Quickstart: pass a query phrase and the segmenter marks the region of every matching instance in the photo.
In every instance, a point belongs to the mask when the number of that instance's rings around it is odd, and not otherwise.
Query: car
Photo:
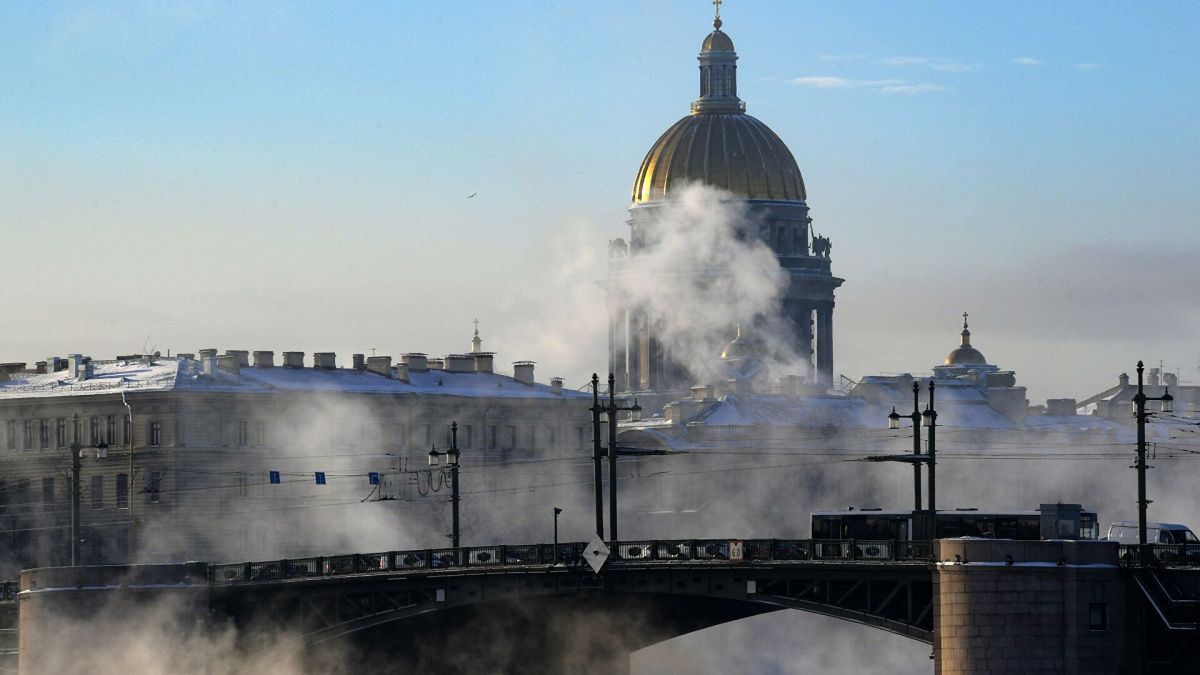
[[[1148,523],[1146,525],[1146,542],[1151,545],[1154,557],[1163,563],[1183,563],[1191,565],[1200,564],[1200,540],[1186,525],[1171,523]],[[1115,541],[1123,545],[1137,545],[1139,541],[1138,523],[1134,521],[1121,521],[1110,524],[1106,540]]]

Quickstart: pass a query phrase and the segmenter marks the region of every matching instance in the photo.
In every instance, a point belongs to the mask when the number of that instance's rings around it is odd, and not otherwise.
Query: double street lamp
[[[1134,396],[1132,406],[1137,425],[1137,460],[1133,468],[1137,469],[1138,491],[1138,529],[1139,545],[1143,563],[1147,561],[1147,505],[1152,502],[1146,498],[1146,472],[1148,468],[1146,461],[1147,446],[1146,439],[1146,423],[1148,418],[1156,413],[1147,412],[1146,405],[1148,401],[1159,401],[1159,412],[1166,413],[1173,413],[1173,398],[1165,388],[1164,395],[1156,397],[1147,396],[1144,391],[1143,377],[1144,365],[1140,359],[1137,364],[1137,392]]]
[[[80,565],[81,523],[81,460],[84,449],[79,440],[79,418],[77,414],[73,418],[73,427],[76,439],[70,444],[69,449],[71,456],[71,521],[70,526],[71,548],[71,566],[75,567]],[[108,444],[101,438],[94,446],[97,452],[97,459],[107,457]]]
[[[936,509],[936,440],[937,414],[934,405],[936,383],[931,379],[929,383],[929,399],[924,411],[920,411],[919,398],[919,382],[913,382],[914,409],[910,415],[900,415],[894,408],[888,416],[888,428],[892,430],[900,430],[900,420],[906,418],[912,420],[913,430],[913,453],[909,455],[868,456],[863,460],[875,462],[888,461],[912,463],[914,468],[914,492],[915,512],[921,513],[921,484],[920,467],[922,463],[928,464],[928,495],[929,529],[930,537],[936,539],[937,522]],[[920,436],[922,427],[928,428],[928,444],[927,454],[921,454],[921,440]]]
[[[450,470],[451,482],[452,524],[451,542],[457,557],[460,546],[460,529],[459,506],[460,499],[459,486],[459,451],[457,445],[457,422],[451,422],[451,444],[450,449],[444,452],[437,451],[436,446],[428,453],[428,464],[432,467],[438,466],[440,458],[444,457],[446,465]]]
[[[607,452],[609,463],[609,497],[610,541],[617,541],[617,458],[618,454],[617,441],[617,413],[625,411],[631,412],[633,421],[639,420],[642,409],[635,400],[631,406],[624,406],[617,403],[615,395],[615,375],[610,373],[608,377],[608,401],[602,404],[599,398],[599,376],[594,373],[592,377],[593,404],[591,408],[593,425],[593,451],[596,511],[596,535],[604,540],[602,475],[601,460],[602,455],[600,426],[602,415],[607,415],[609,431]]]

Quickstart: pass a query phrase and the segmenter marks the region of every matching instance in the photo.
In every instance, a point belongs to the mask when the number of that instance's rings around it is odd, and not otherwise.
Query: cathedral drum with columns
[[[828,386],[833,383],[833,329],[834,290],[844,281],[831,275],[830,240],[812,233],[804,183],[798,164],[785,143],[764,123],[745,113],[746,105],[737,95],[736,54],[731,38],[722,31],[719,15],[699,54],[700,97],[691,104],[691,113],[668,128],[646,154],[634,182],[628,223],[631,229],[627,251],[622,241],[615,246],[609,272],[610,282],[621,275],[636,273],[639,253],[645,251],[661,211],[677,199],[687,186],[698,183],[723,190],[742,201],[753,227],[745,227],[770,247],[789,280],[778,311],[784,316],[794,352],[808,359],[810,381]],[[687,365],[672,359],[672,348],[655,329],[657,320],[643,308],[629,303],[616,290],[621,284],[608,283],[609,337],[609,367],[616,377],[620,392],[664,392],[685,390],[692,383]],[[711,326],[714,331],[728,333],[730,326]]]

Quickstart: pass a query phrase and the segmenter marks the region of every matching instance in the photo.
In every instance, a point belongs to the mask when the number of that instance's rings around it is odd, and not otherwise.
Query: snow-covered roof
[[[587,399],[586,393],[565,389],[556,395],[548,384],[522,384],[509,375],[481,372],[454,372],[441,370],[409,371],[407,381],[381,375],[373,372],[339,368],[335,369],[278,367],[264,368],[243,367],[236,373],[219,368],[211,374],[202,374],[199,361],[175,357],[159,357],[152,360],[92,361],[92,376],[79,381],[68,371],[31,375],[0,383],[0,399],[109,394],[124,392],[155,392],[178,391],[255,393],[285,392],[329,392],[375,394],[415,394],[489,398],[526,398]]]

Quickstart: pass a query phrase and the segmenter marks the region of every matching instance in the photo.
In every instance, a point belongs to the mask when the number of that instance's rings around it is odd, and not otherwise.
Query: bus
[[[973,507],[937,512],[937,538],[974,537],[994,539],[1033,540],[1049,539],[1094,540],[1099,536],[1097,514],[1085,509],[1079,504],[1043,504],[1034,511],[982,511]],[[813,512],[811,522],[811,538],[816,539],[846,539],[920,541],[932,539],[928,512],[902,511],[887,511],[880,509],[851,509],[844,511]]]

